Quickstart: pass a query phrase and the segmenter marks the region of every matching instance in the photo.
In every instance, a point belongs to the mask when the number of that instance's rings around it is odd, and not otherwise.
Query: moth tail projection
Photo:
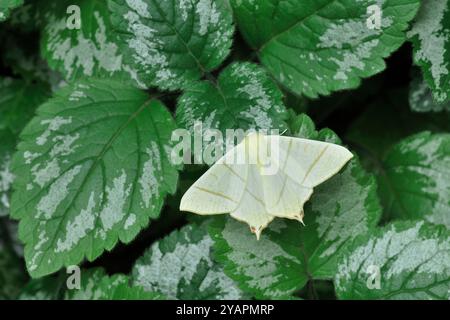
[[[261,226],[257,228],[251,226],[250,228],[251,232],[255,234],[258,241],[260,240],[260,237],[262,232],[264,228]]]
[[[267,223],[266,225],[262,225],[257,227],[253,226],[250,225],[250,231],[255,234],[258,241],[260,240],[261,235],[263,231],[268,225]],[[291,219],[299,221],[303,226],[306,226],[303,220],[304,218],[304,211],[302,210],[301,209],[300,213],[293,215]]]
[[[294,219],[298,221],[304,226],[306,226],[303,220],[304,218],[304,211],[302,210],[299,214],[294,216]]]

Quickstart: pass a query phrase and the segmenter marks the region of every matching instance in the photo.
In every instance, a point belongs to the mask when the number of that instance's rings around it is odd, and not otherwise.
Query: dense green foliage
[[[0,299],[323,299],[450,299],[450,0],[78,0],[44,1],[0,0]],[[216,129],[225,134],[228,129],[277,129],[284,135],[347,145],[356,156],[337,174],[317,188],[305,206],[304,226],[295,220],[276,219],[257,241],[246,225],[224,214],[217,217],[198,217],[178,210],[181,196],[208,167],[200,164],[176,164],[171,161],[172,133],[179,127],[192,132],[200,120],[204,130]],[[67,287],[72,266],[81,267],[79,289]],[[380,26],[369,25],[378,19]]]

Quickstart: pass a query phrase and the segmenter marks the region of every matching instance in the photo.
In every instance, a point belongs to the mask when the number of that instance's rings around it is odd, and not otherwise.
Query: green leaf
[[[112,276],[107,276],[102,268],[95,268],[97,269],[81,270],[80,275],[80,288],[69,289],[66,282],[70,276],[62,274],[58,277],[51,276],[38,279],[33,279],[25,286],[19,299],[26,300],[58,300],[62,299],[67,300],[145,300],[162,299],[163,297],[158,294],[146,292],[140,287],[131,286],[129,277],[121,274],[117,274]]]
[[[180,126],[190,130],[194,127],[195,122],[201,121],[204,129],[219,129],[225,137],[226,129],[278,129],[282,131],[287,128],[286,122],[288,115],[282,100],[283,96],[281,92],[263,69],[252,63],[235,63],[222,71],[217,82],[213,83],[208,81],[196,83],[186,88],[185,92],[178,101],[176,119]]]
[[[85,77],[95,77],[108,78],[112,76],[123,79],[125,82],[143,86],[136,74],[135,70],[128,65],[123,63],[123,58],[118,45],[118,36],[113,32],[106,0],[99,1],[83,0],[77,1],[76,4],[80,9],[81,20],[80,29],[69,27],[74,19],[67,12],[68,7],[75,4],[70,0],[59,0],[44,5],[46,9],[46,22],[43,28],[41,40],[41,49],[42,55],[47,61],[50,67],[62,73],[66,80],[81,79]]]
[[[305,114],[301,114],[297,116],[294,112],[290,111],[290,121],[289,125],[293,136],[306,139],[315,139],[317,140],[319,132],[315,129],[315,125],[311,118]]]
[[[162,1],[150,0],[109,0],[109,6],[112,13],[111,20],[120,38],[119,42],[124,61],[137,71],[138,77],[148,86],[156,86],[162,89],[174,90],[184,88],[189,82],[199,79],[220,65],[229,54],[234,28],[232,24],[232,13],[227,0],[193,0],[189,1],[181,0]]]
[[[23,0],[2,0],[0,3],[0,22],[6,20],[9,16],[11,10],[22,5],[23,4]]]
[[[161,293],[169,299],[186,299],[190,300],[215,299],[238,299],[243,298],[243,294],[232,281],[223,272],[222,268],[212,260],[211,255],[213,242],[204,227],[193,225],[188,225],[179,231],[175,231],[165,238],[153,244],[151,248],[137,261],[133,269],[133,277],[135,285],[143,286],[147,291]]]
[[[436,102],[432,94],[431,90],[425,81],[420,77],[417,76],[413,78],[410,86],[409,97],[410,106],[412,111],[419,112],[431,112],[450,111],[450,102],[442,103]]]
[[[257,52],[261,61],[281,84],[293,92],[311,97],[328,94],[333,91],[358,87],[362,79],[378,73],[385,69],[383,58],[387,57],[404,43],[405,37],[404,31],[419,9],[419,0],[363,0],[359,1],[349,0],[307,0],[303,1],[291,0],[286,1],[270,0],[264,2],[249,0],[231,0],[234,9],[238,25],[245,39]],[[382,20],[380,29],[369,28],[366,23],[370,16],[367,12],[367,7],[378,4],[382,10]]]
[[[356,150],[361,151],[361,155],[368,156],[371,162],[379,162],[394,144],[410,135],[426,130],[434,132],[444,132],[450,130],[450,114],[446,113],[440,114],[419,114],[409,111],[407,92],[403,90],[394,90],[373,102],[351,125],[346,135],[347,139]]]
[[[316,188],[311,199],[305,207],[305,227],[295,221],[279,219],[271,223],[258,242],[250,232],[247,226],[233,219],[224,218],[215,220],[211,226],[211,233],[215,242],[216,257],[225,267],[226,274],[236,281],[243,290],[254,293],[258,298],[287,298],[312,279],[332,279],[337,269],[337,262],[342,253],[342,249],[346,243],[361,234],[365,234],[374,228],[378,221],[381,211],[376,194],[376,184],[373,177],[364,172],[357,159],[353,159],[340,173]],[[303,123],[293,131],[301,132],[303,137],[309,137],[317,135],[319,139],[335,142],[339,140],[332,132],[323,130],[318,134],[305,116],[300,116],[298,122]]]
[[[63,266],[78,264],[85,256],[91,261],[100,255],[105,249],[111,250],[119,240],[126,243],[130,242],[142,228],[147,226],[150,218],[158,218],[166,194],[175,192],[179,171],[170,163],[171,135],[176,126],[171,115],[162,103],[149,97],[145,93],[116,81],[91,79],[73,84],[63,89],[38,109],[37,115],[27,126],[21,134],[22,141],[13,160],[13,172],[16,176],[11,212],[12,217],[20,220],[19,238],[25,243],[25,256],[28,270],[33,277],[38,277],[54,272]]]
[[[65,300],[146,300],[163,299],[161,295],[154,293],[146,292],[143,288],[139,287],[130,286],[130,281],[129,277],[121,274],[108,277],[102,269],[85,270],[81,272],[81,289],[66,289],[64,297]]]
[[[424,1],[408,35],[414,46],[414,60],[417,65],[421,67],[426,82],[431,87],[434,99],[438,102],[441,103],[450,101],[450,12],[448,9],[450,5],[450,1],[446,0],[428,0]]]
[[[437,224],[442,224],[450,228],[450,134],[433,134],[429,132],[423,132],[405,139],[393,147],[387,155],[383,162],[383,172],[379,175],[380,194],[388,217],[407,219],[424,219],[429,222]]]
[[[348,255],[340,262],[338,271],[335,279],[336,291],[339,298],[344,299],[411,299],[415,300],[436,299],[443,299],[447,300],[450,296],[450,232],[442,228],[434,227],[421,222],[394,223],[372,234],[357,239],[348,250]],[[379,289],[371,286],[374,277],[379,269],[380,283]]]
[[[14,299],[18,296],[20,288],[26,280],[26,276],[24,268],[20,259],[12,252],[5,247],[3,247],[0,242],[0,300],[7,299]]]

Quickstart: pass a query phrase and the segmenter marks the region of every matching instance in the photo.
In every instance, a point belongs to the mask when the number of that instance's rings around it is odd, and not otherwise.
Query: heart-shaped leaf
[[[245,296],[237,287],[232,280],[225,275],[222,268],[211,259],[213,242],[204,226],[189,225],[180,230],[174,232],[165,238],[153,244],[144,255],[136,263],[133,269],[134,285],[143,286],[148,292],[158,292],[170,299],[240,299]]]
[[[358,87],[361,80],[378,73],[386,68],[383,59],[400,47],[405,40],[404,31],[419,9],[419,0],[307,0],[303,1],[293,0],[284,1],[274,0],[263,1],[245,0],[231,0],[236,16],[238,25],[245,39],[256,50],[261,61],[280,83],[294,93],[315,97],[328,94],[333,91]]]
[[[220,65],[229,53],[233,31],[231,8],[226,0],[193,0],[189,1],[181,0],[162,1],[152,0],[109,0],[109,6],[112,13],[111,20],[118,34],[120,47],[123,54],[124,62],[131,66],[146,86],[156,86],[162,89],[175,90],[185,87],[189,82],[201,78]]]
[[[149,97],[145,93],[116,81],[95,79],[75,83],[65,88],[38,109],[37,115],[22,132],[19,150],[13,160],[13,172],[16,176],[11,211],[12,218],[20,219],[19,236],[25,244],[25,254],[28,270],[34,278],[54,272],[64,265],[79,264],[85,255],[89,260],[96,259],[105,249],[111,250],[119,239],[124,242],[130,242],[143,227],[147,226],[150,218],[158,218],[166,194],[175,192],[178,176],[177,168],[170,163],[171,134],[176,127],[171,115],[162,103]]]
[[[359,238],[348,248],[348,254],[341,260],[335,279],[336,291],[339,298],[344,299],[424,299],[448,299],[450,295],[450,233],[443,228],[434,227],[420,222],[408,222],[391,224],[371,235],[366,235]]]
[[[285,121],[288,115],[282,100],[282,93],[262,68],[254,64],[246,63],[235,63],[223,70],[216,84],[208,81],[196,83],[188,87],[178,102],[176,119],[180,126],[192,130],[196,122],[201,121],[204,129],[219,129],[225,137],[226,129],[277,129],[282,130],[287,128]]]

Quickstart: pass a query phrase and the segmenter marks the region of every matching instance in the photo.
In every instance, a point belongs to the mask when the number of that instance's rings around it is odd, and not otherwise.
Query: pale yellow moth
[[[186,191],[181,200],[180,210],[191,212],[201,215],[212,215],[228,213],[234,218],[248,224],[252,232],[259,238],[263,229],[276,217],[295,219],[303,223],[303,206],[313,193],[313,188],[333,176],[353,157],[352,153],[345,148],[335,144],[299,138],[254,133],[247,136],[236,146],[221,158]]]

